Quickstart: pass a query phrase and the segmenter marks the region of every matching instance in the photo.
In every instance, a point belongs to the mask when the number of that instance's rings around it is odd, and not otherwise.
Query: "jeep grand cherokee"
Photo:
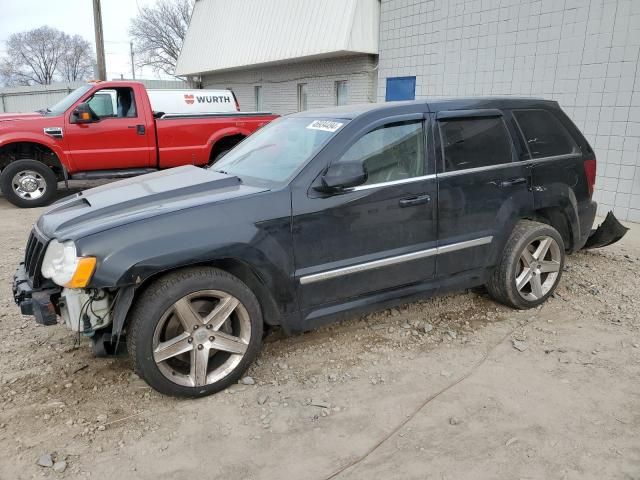
[[[24,314],[33,314],[39,322],[53,325],[60,315],[68,327],[93,338],[96,353],[107,353],[126,343],[137,373],[160,393],[195,397],[214,393],[237,381],[259,352],[265,325],[279,325],[287,332],[305,331],[329,321],[447,291],[485,285],[494,299],[519,310],[539,306],[553,293],[561,277],[566,254],[586,246],[603,246],[618,240],[626,231],[612,216],[590,237],[597,206],[592,200],[597,160],[590,145],[555,102],[535,99],[495,99],[479,98],[374,104],[304,112],[278,119],[241,143],[209,170],[185,166],[95,188],[69,197],[49,209],[35,224],[14,281],[14,295]]]

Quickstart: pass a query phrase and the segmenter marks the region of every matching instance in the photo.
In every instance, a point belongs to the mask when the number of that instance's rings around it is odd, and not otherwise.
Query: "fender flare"
[[[228,127],[217,131],[209,137],[207,143],[208,147],[207,152],[207,157],[210,157],[211,153],[217,142],[218,142],[224,138],[232,136],[241,135],[246,138],[252,134],[252,132],[245,128],[237,127]]]
[[[279,272],[273,264],[257,252],[252,252],[258,255],[252,260],[256,261],[260,256],[261,265],[241,259],[237,256],[225,255],[213,257],[202,261],[169,265],[151,271],[146,268],[139,269],[139,264],[134,265],[123,275],[130,282],[136,277],[134,282],[121,285],[114,301],[112,337],[119,337],[124,329],[129,313],[137,295],[157,279],[176,270],[187,269],[191,267],[206,266],[228,270],[218,265],[230,261],[242,264],[250,270],[258,285],[248,284],[260,302],[267,323],[275,325],[281,325],[286,329],[288,325],[282,320],[286,317],[279,309],[273,293],[275,286],[282,283],[286,276],[283,272]],[[140,278],[140,270],[144,271],[144,278]],[[290,292],[291,295],[295,296],[295,292]],[[257,285],[260,291],[255,290]]]
[[[43,135],[27,133],[26,134],[16,135],[12,134],[0,136],[0,149],[1,149],[12,144],[21,143],[31,143],[50,150],[55,154],[63,170],[68,170],[67,158],[64,151],[60,145],[54,142],[43,134]]]
[[[571,246],[567,245],[565,246],[570,252],[574,252],[576,248],[580,245],[580,240],[582,235],[578,210],[578,204],[574,190],[565,184],[559,183],[553,183],[547,186],[544,192],[535,192],[535,211],[549,209],[558,212],[563,215],[569,230],[568,234],[571,241]]]

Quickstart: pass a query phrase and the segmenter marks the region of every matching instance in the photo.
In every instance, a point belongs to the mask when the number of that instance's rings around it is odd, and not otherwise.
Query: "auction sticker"
[[[307,129],[327,131],[328,132],[334,132],[338,130],[343,124],[343,123],[327,120],[318,120],[314,121],[306,127]]]

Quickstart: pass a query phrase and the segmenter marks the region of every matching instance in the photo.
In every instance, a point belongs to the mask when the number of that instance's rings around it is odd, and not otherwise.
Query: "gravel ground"
[[[287,338],[276,332],[268,337],[260,358],[250,369],[246,383],[202,400],[181,400],[160,396],[133,374],[128,359],[94,359],[87,339],[79,340],[63,326],[41,327],[19,313],[11,297],[10,279],[22,255],[28,231],[41,211],[16,209],[0,198],[0,334],[0,479],[35,478],[182,478],[202,474],[205,478],[262,479],[396,478],[401,479],[523,478],[530,479],[640,479],[640,236],[634,229],[618,245],[570,257],[556,296],[539,309],[519,313],[497,304],[481,293],[467,292],[416,303],[335,324],[306,334]]]

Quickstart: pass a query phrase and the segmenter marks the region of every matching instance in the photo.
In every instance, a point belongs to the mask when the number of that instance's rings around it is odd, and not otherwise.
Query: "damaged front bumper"
[[[23,262],[18,267],[13,278],[13,294],[15,303],[19,306],[22,315],[30,315],[34,316],[37,323],[48,326],[57,324],[57,317],[59,313],[53,300],[60,296],[61,288],[51,288],[42,290],[34,291],[29,283]]]
[[[24,264],[20,264],[14,275],[13,284],[13,290],[14,300],[20,308],[22,315],[33,315],[37,323],[44,325],[57,325],[57,316],[61,317],[67,327],[76,332],[91,336],[98,330],[107,328],[111,325],[112,315],[111,311],[113,299],[109,291],[98,289],[85,290],[58,287],[41,289],[33,289],[25,270]]]
[[[629,229],[621,224],[616,218],[612,212],[609,212],[603,222],[597,228],[592,230],[583,248],[586,249],[599,248],[607,246],[617,242],[624,237],[624,236]]]

